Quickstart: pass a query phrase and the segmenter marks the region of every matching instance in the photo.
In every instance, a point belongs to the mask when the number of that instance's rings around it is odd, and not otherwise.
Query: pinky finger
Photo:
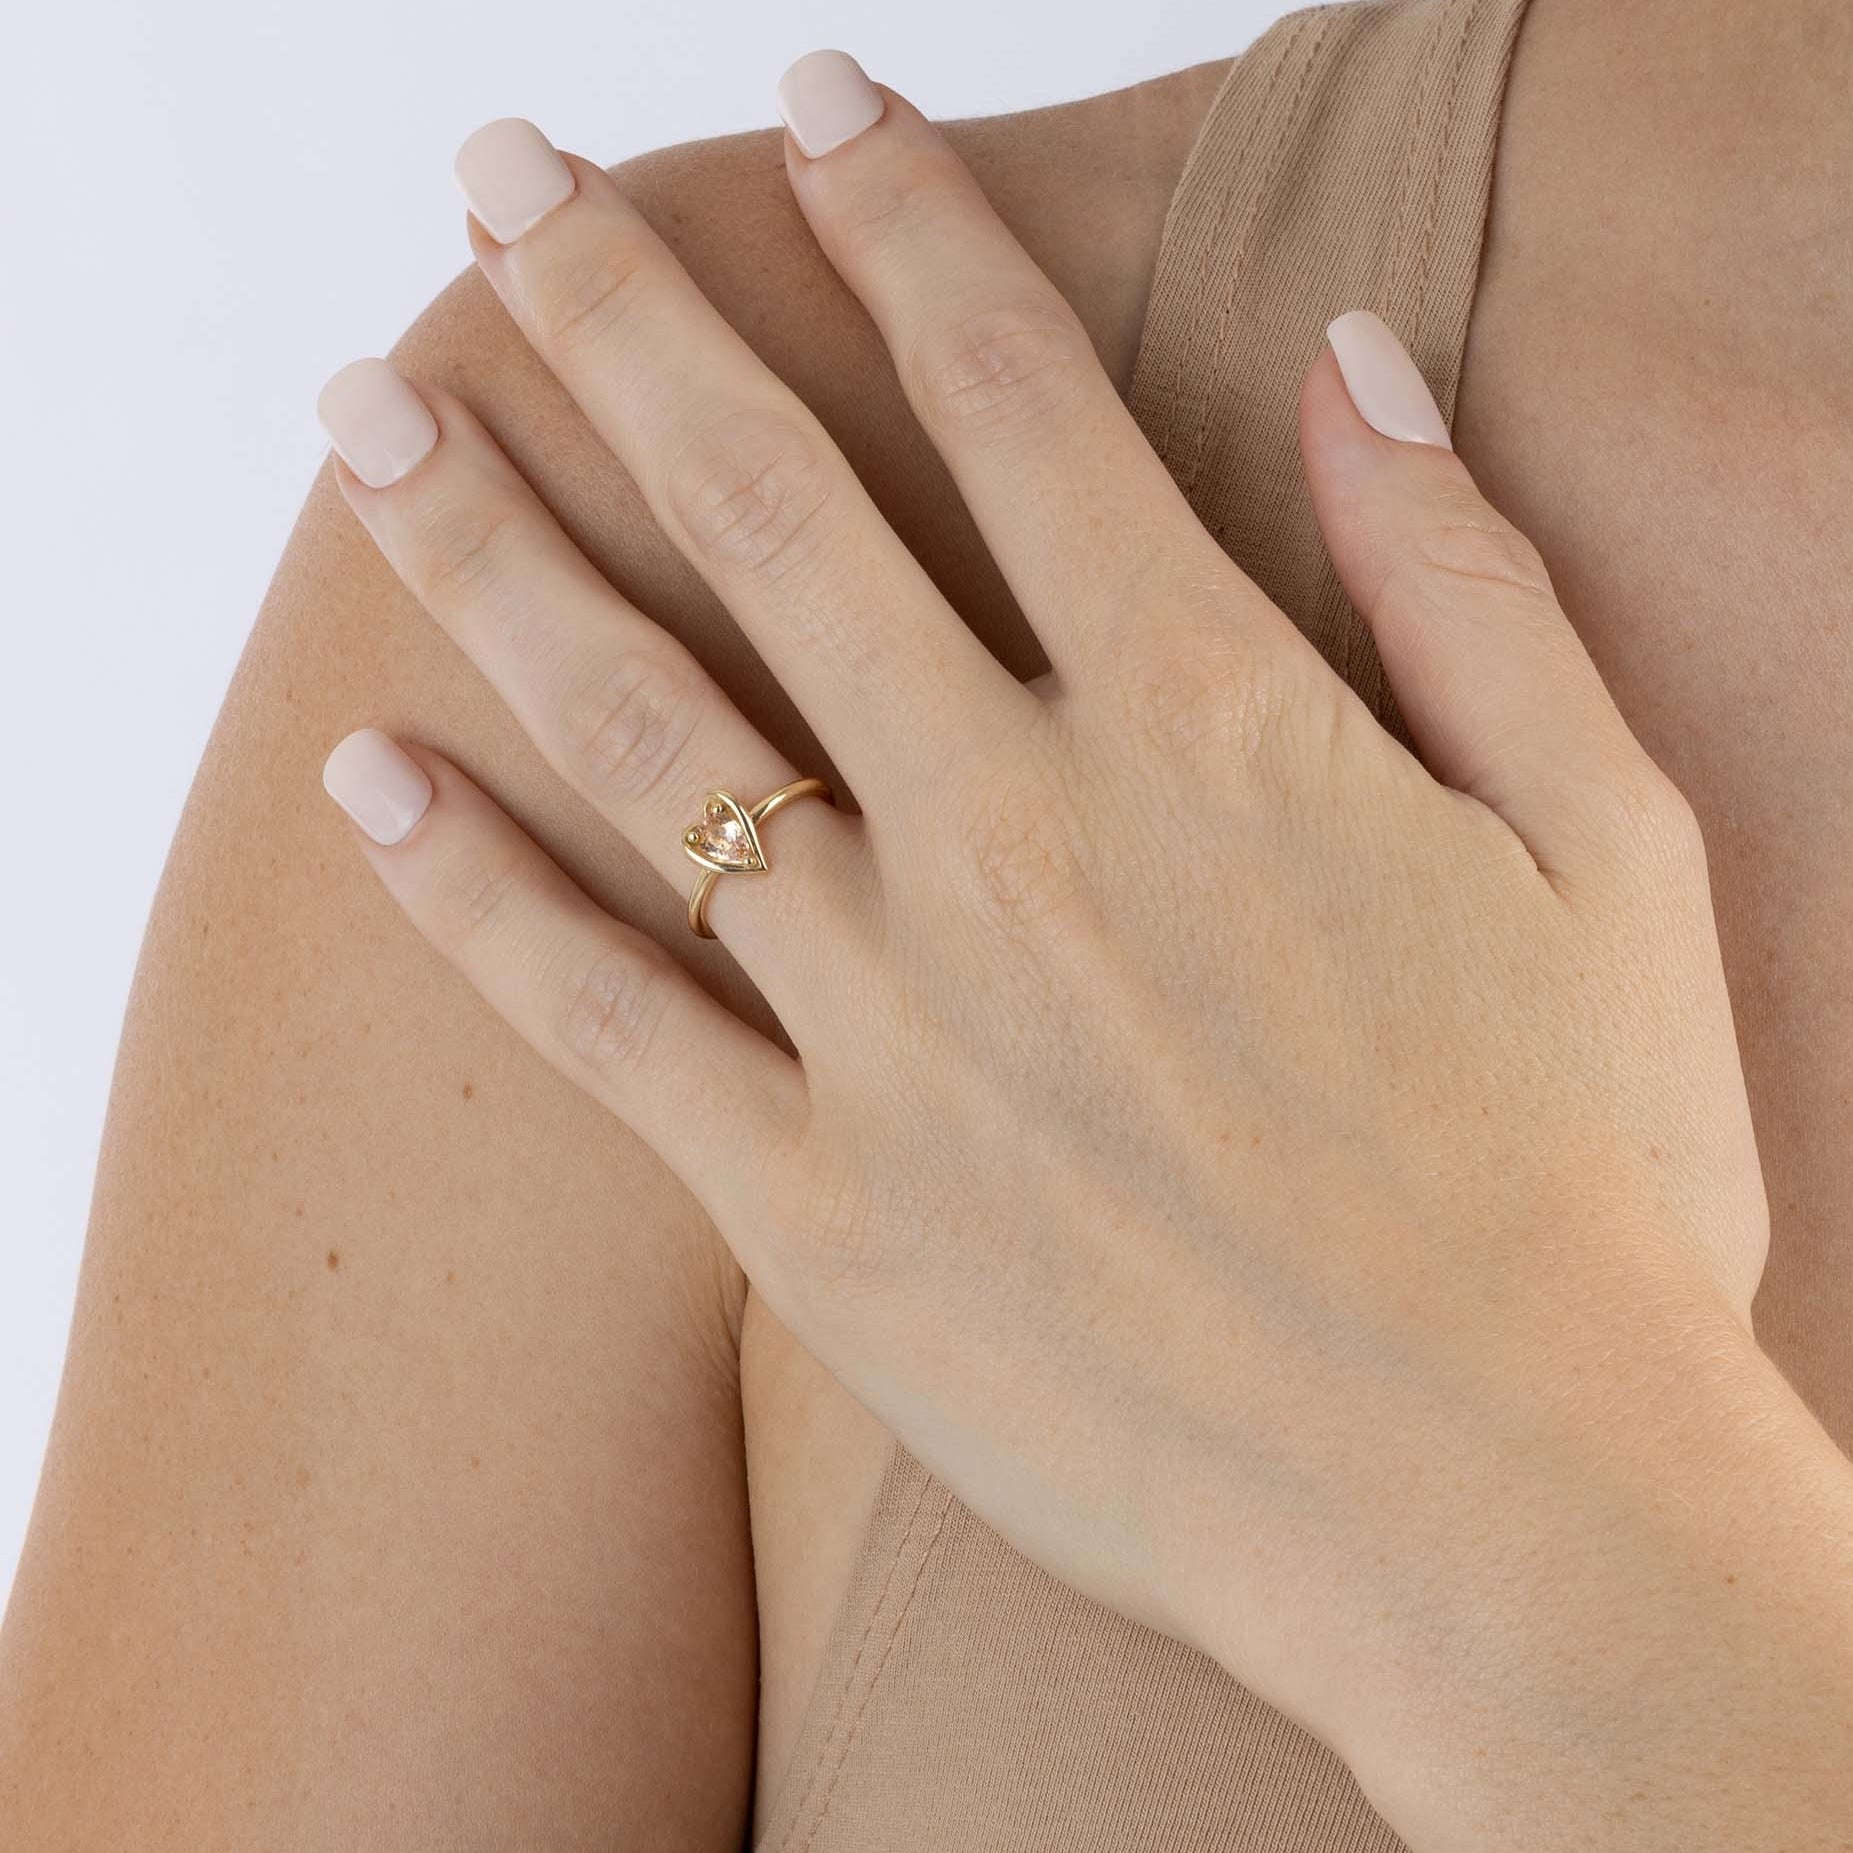
[[[446,758],[423,745],[406,750],[376,729],[361,729],[336,745],[324,767],[324,786],[355,822],[362,852],[415,927],[464,974],[492,1008],[546,1060],[644,1138],[724,1227],[751,1196],[768,1154],[795,1141],[806,1107],[799,1065],[716,1001],[655,941],[607,915],[497,804]]]

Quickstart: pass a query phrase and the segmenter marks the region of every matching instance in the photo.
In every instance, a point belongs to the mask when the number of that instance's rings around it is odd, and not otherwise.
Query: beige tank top
[[[1525,0],[1352,0],[1286,15],[1233,62],[1197,134],[1168,212],[1130,395],[1132,410],[1206,526],[1393,729],[1399,725],[1368,631],[1346,600],[1324,550],[1299,466],[1298,391],[1333,316],[1367,306],[1398,331],[1451,420],[1479,262],[1505,79]],[[1370,1808],[1336,1757],[1201,1656],[1072,1592],[1009,1547],[899,1446],[894,1446],[790,1764],[775,1792],[755,1853],[983,1853],[1030,1848],[1103,1853],[1391,1853],[1402,1845]]]

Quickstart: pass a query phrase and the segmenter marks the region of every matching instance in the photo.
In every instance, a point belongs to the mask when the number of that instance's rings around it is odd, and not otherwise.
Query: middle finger
[[[1011,705],[1034,702],[967,628],[883,517],[818,419],[730,327],[603,168],[577,158],[563,159],[532,124],[510,119],[480,129],[459,150],[456,173],[472,209],[471,240],[483,272],[518,324],[636,481],[658,524],[727,605],[867,808],[933,771],[979,728],[1006,720]]]

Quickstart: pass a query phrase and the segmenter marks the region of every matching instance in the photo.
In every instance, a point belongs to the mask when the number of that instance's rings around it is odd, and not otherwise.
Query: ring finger
[[[680,844],[705,791],[727,788],[748,805],[797,775],[678,641],[624,599],[588,561],[469,409],[449,394],[419,392],[384,361],[367,358],[342,369],[325,385],[317,408],[339,455],[341,491],[401,580],[487,677],[549,762],[676,887],[687,891],[699,872]],[[859,823],[823,805],[800,805],[778,820],[779,843],[806,867],[802,882],[717,883],[708,916],[777,1009],[779,999],[765,983],[773,950],[830,942],[830,922],[852,917],[844,887],[867,879]]]

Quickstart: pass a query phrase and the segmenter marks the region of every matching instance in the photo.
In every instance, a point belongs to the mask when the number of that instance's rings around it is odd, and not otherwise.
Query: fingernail
[[[383,488],[401,479],[431,451],[439,435],[437,423],[419,394],[384,359],[364,358],[348,364],[326,382],[317,398],[317,416],[335,449],[355,474],[371,487]]]
[[[875,123],[884,112],[884,100],[853,57],[839,50],[824,49],[804,54],[785,71],[777,87],[778,107],[784,122],[805,155],[814,159],[846,143]]]
[[[1423,376],[1390,328],[1373,312],[1356,309],[1333,320],[1326,331],[1354,406],[1367,423],[1390,438],[1452,448],[1449,432]]]
[[[434,790],[423,770],[382,731],[366,727],[347,736],[330,752],[323,769],[324,789],[377,844],[392,845],[403,839],[426,812]]]
[[[499,244],[510,244],[574,193],[576,184],[571,170],[536,124],[519,117],[494,120],[475,131],[463,142],[454,159],[453,174],[473,215]]]

